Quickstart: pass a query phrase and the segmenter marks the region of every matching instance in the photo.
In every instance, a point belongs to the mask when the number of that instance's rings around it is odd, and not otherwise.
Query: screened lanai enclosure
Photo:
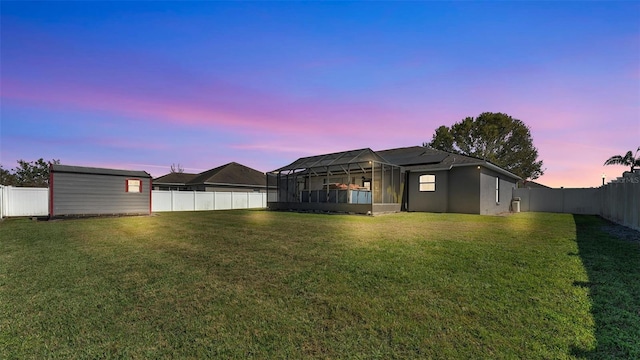
[[[276,194],[267,202],[270,210],[285,210],[374,214],[400,211],[404,184],[400,167],[389,163],[382,157],[369,148],[301,158],[291,164],[268,173],[267,179],[269,188],[277,188]]]

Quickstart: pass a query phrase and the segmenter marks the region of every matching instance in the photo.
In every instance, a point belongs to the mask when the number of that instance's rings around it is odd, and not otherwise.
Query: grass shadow
[[[574,215],[577,243],[581,259],[588,276],[588,281],[576,281],[573,285],[587,288],[592,305],[592,313],[595,327],[596,347],[590,351],[574,348],[572,352],[574,356],[589,359],[602,359],[613,358],[636,359],[640,357],[640,243],[603,230],[612,225],[602,219],[594,216]]]

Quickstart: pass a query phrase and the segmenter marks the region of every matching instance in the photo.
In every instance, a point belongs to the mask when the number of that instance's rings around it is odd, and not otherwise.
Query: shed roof
[[[66,173],[89,174],[112,175],[123,176],[136,177],[151,178],[151,175],[144,171],[125,170],[104,168],[87,167],[75,166],[56,164],[52,164],[50,170],[54,173]]]
[[[359,163],[367,163],[371,161],[388,164],[389,162],[378,154],[369,148],[360,149],[347,151],[327,154],[301,158],[288,165],[275,170],[272,172],[291,171],[327,167],[340,167],[338,166]]]

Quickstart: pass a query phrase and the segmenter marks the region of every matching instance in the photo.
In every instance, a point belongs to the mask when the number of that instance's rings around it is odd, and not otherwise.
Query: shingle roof
[[[413,147],[401,148],[378,151],[376,152],[395,164],[415,169],[436,171],[437,170],[447,170],[453,167],[464,166],[483,166],[515,179],[520,179],[520,177],[488,161],[464,155],[451,153],[426,147],[415,146]]]
[[[451,154],[449,153],[434,149],[418,146],[411,147],[399,148],[377,151],[381,156],[391,163],[402,166],[424,164],[432,164],[439,163]]]
[[[286,166],[273,171],[274,172],[303,170],[320,167],[326,167],[330,170],[348,164],[368,162],[372,160],[378,162],[415,169],[426,170],[447,170],[459,166],[484,166],[498,172],[515,179],[520,179],[520,177],[489,162],[481,159],[421,146],[415,146],[375,151],[367,148],[301,158]]]
[[[185,173],[170,173],[163,176],[154,179],[154,184],[166,184],[179,185],[183,185],[187,183],[199,174]]]
[[[199,174],[187,183],[193,185],[198,184],[227,184],[250,185],[266,186],[266,177],[264,173],[235,162],[232,162],[216,168],[208,170]]]
[[[56,164],[51,164],[51,171],[59,173],[67,173],[90,174],[113,175],[134,177],[151,178],[151,175],[144,171],[127,170],[115,169],[103,168],[87,167],[75,166]]]

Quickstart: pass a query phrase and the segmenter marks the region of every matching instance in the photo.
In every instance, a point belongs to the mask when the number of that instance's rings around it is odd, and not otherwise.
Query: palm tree
[[[635,155],[632,154],[632,151],[628,151],[624,156],[620,155],[616,155],[611,157],[605,161],[604,165],[619,165],[630,166],[630,171],[633,172],[635,167],[640,167],[640,158],[637,153],[640,152],[640,146],[636,151]]]

